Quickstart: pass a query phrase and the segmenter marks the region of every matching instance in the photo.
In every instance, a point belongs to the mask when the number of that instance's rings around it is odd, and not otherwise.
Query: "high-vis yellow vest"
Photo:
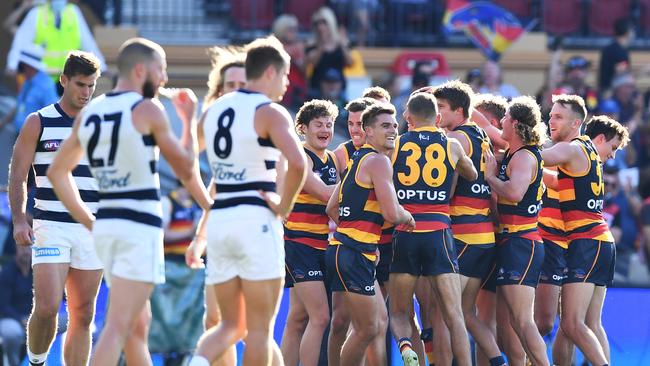
[[[45,50],[45,54],[42,60],[46,67],[49,74],[57,79],[63,70],[67,56],[70,51],[81,49],[81,38],[77,16],[73,4],[67,4],[61,14],[60,28],[56,28],[55,19],[55,15],[49,4],[45,4],[38,7],[36,32],[35,36],[34,43],[43,46]]]

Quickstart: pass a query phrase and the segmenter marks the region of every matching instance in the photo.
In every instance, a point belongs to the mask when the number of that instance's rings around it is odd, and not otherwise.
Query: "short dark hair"
[[[314,99],[303,104],[297,113],[295,122],[296,126],[303,125],[308,126],[311,121],[317,118],[324,117],[331,117],[334,121],[338,116],[338,107],[330,101]]]
[[[365,89],[362,94],[362,97],[366,97],[378,100],[379,99],[383,98],[387,100],[389,102],[391,101],[391,97],[388,91],[385,89],[379,86],[374,86]]]
[[[255,80],[260,78],[268,67],[272,65],[279,71],[286,67],[288,69],[290,62],[290,57],[284,49],[282,44],[275,36],[271,36],[264,38],[258,38],[245,47],[246,52],[245,69],[247,80]]]
[[[557,103],[561,105],[566,108],[569,108],[583,123],[587,115],[587,111],[584,100],[581,96],[575,95],[561,94],[559,95],[552,95],[552,103]]]
[[[362,112],[367,108],[372,105],[378,103],[378,101],[374,99],[366,97],[361,97],[363,98],[358,98],[348,102],[345,108],[347,111],[353,113],[358,112]]]
[[[616,136],[620,137],[621,143],[620,148],[625,147],[629,141],[629,133],[627,128],[617,121],[605,115],[598,115],[592,117],[587,123],[585,129],[585,135],[593,139],[602,134],[605,137],[606,141],[610,141]]]
[[[100,65],[99,60],[96,56],[89,52],[77,51],[68,52],[68,58],[66,58],[63,68],[63,75],[69,78],[78,75],[88,76],[94,74],[99,71]]]
[[[119,74],[124,76],[131,72],[134,66],[138,64],[152,61],[154,59],[154,55],[157,54],[164,60],[166,56],[163,48],[159,44],[144,38],[136,37],[128,40],[123,43],[119,50],[117,61],[117,65]]]
[[[458,80],[453,80],[448,82],[447,82],[434,89],[433,93],[437,99],[441,99],[447,101],[451,109],[454,110],[462,108],[464,118],[468,118],[470,114],[471,102],[474,93],[469,85]]]
[[[491,114],[495,119],[501,120],[505,115],[508,106],[507,101],[504,97],[490,94],[478,94],[475,98],[474,108],[481,112],[483,111]]]
[[[362,124],[363,128],[371,127],[376,121],[378,115],[384,114],[388,114],[393,116],[397,113],[393,105],[385,103],[375,103],[365,109],[361,116]]]
[[[426,120],[435,120],[438,113],[438,108],[436,98],[433,94],[429,93],[415,93],[417,94],[412,94],[407,102],[406,109],[413,115],[419,118]]]
[[[614,33],[617,37],[626,35],[629,32],[630,28],[630,22],[629,18],[625,17],[616,20],[614,24]]]

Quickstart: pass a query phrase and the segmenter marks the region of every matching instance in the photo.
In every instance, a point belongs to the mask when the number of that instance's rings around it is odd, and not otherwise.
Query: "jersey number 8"
[[[226,159],[231,154],[232,146],[232,137],[230,130],[234,122],[235,112],[233,108],[228,108],[222,112],[217,121],[217,129],[213,143],[213,149],[216,156],[222,159]]]

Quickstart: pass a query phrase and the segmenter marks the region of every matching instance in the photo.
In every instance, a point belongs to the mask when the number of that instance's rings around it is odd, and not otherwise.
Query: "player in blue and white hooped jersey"
[[[125,42],[120,49],[117,62],[119,75],[115,89],[93,100],[76,119],[71,136],[65,141],[48,171],[48,178],[61,201],[68,209],[73,218],[92,230],[98,255],[103,264],[106,280],[110,286],[109,307],[106,322],[93,356],[93,365],[116,365],[128,334],[142,317],[146,318],[148,313],[148,299],[155,284],[164,282],[163,235],[157,163],[159,152],[165,157],[176,174],[201,206],[207,208],[212,204],[196,168],[195,139],[193,134],[196,97],[190,90],[180,90],[172,99],[183,125],[181,142],[174,136],[163,108],[154,98],[158,89],[167,80],[165,52],[157,43],[141,38],[134,38]],[[80,199],[78,192],[68,177],[77,161],[84,156],[88,159],[92,175],[98,180],[99,200],[97,214],[93,215]],[[151,361],[144,346],[140,353],[142,365]]]
[[[74,118],[91,99],[99,74],[99,62],[94,55],[82,52],[73,52],[67,58],[60,81],[64,89],[63,94],[58,102],[29,115],[18,137],[11,162],[9,192],[14,228],[14,237],[17,245],[33,245],[32,260],[34,276],[34,304],[28,325],[27,353],[32,364],[43,364],[55,335],[58,311],[65,288],[67,295],[70,320],[66,344],[64,348],[64,358],[67,364],[86,364],[90,349],[90,327],[93,318],[95,299],[101,278],[101,263],[95,253],[90,232],[74,220],[57,198],[46,175],[46,170],[54,158],[62,141],[70,135]],[[74,167],[71,178],[79,188],[81,197],[93,213],[96,209],[98,198],[96,181],[92,177],[86,159]],[[36,189],[33,228],[29,225],[26,216],[27,175],[30,168],[35,172]]]
[[[281,100],[286,90],[290,58],[276,38],[270,37],[256,40],[246,47],[246,88],[223,96],[212,104],[199,122],[199,143],[206,147],[217,193],[208,222],[207,239],[208,266],[206,284],[213,287],[218,298],[230,300],[220,302],[222,321],[219,326],[206,331],[199,341],[190,366],[206,366],[221,356],[226,349],[245,336],[246,348],[243,359],[246,364],[269,364],[272,358],[281,364],[281,356],[271,334],[285,275],[282,219],[290,213],[306,176],[306,157],[294,131],[291,118],[285,108],[274,102]],[[287,167],[280,194],[276,194],[276,164],[281,154],[287,160]]]

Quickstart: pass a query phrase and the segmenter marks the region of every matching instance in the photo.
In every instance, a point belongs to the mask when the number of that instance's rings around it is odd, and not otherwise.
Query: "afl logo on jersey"
[[[42,150],[49,152],[57,151],[61,144],[61,140],[43,140],[45,141],[41,141]]]

